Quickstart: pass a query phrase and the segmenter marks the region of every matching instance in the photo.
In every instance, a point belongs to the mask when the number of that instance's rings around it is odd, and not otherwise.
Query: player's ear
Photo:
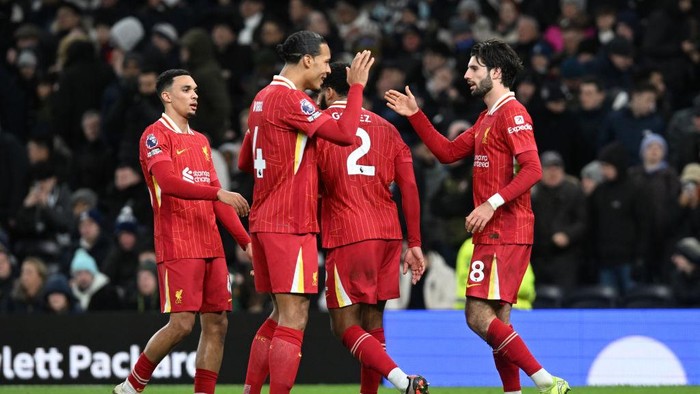
[[[163,90],[160,95],[161,101],[164,103],[171,103],[172,101],[172,99],[169,92],[167,90]]]
[[[305,68],[311,68],[311,66],[313,62],[313,56],[312,56],[309,54],[305,54],[301,59],[303,64]]]
[[[492,79],[495,79],[502,80],[502,69],[499,67],[497,67],[490,70],[493,72],[492,77]]]

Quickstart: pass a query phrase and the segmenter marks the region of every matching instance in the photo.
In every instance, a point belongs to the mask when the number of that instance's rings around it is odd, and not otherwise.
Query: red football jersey
[[[318,162],[320,171],[322,194],[322,244],[324,248],[332,248],[368,239],[403,239],[396,205],[392,198],[390,187],[395,177],[395,168],[399,163],[412,162],[411,152],[400,136],[395,127],[378,115],[363,109],[360,116],[360,124],[357,130],[354,145],[343,147],[324,140],[317,140]],[[335,119],[339,119],[346,105],[346,101],[338,101],[328,108],[325,112]]]
[[[458,137],[459,140],[473,138],[474,153],[473,186],[474,205],[478,206],[511,182],[514,176],[515,156],[529,150],[537,151],[531,118],[522,104],[517,101],[512,92],[499,99],[489,111],[482,112],[473,127]],[[530,190],[497,209],[482,232],[474,234],[474,244],[532,244],[534,235],[534,215],[531,208]]]
[[[318,184],[315,141],[311,138],[319,127],[325,122],[330,120],[330,116],[318,110],[313,100],[302,91],[296,89],[295,85],[288,79],[277,75],[270,84],[258,93],[251,104],[248,121],[253,154],[255,183],[250,218],[250,231],[300,234],[311,233],[318,233],[317,212]]]
[[[154,234],[157,262],[176,259],[195,258],[223,257],[224,253],[214,211],[214,201],[196,200],[186,200],[162,194],[156,180],[149,172],[155,163],[166,160],[171,161],[176,172],[186,182],[209,185],[218,180],[211,158],[211,150],[208,140],[204,135],[190,129],[183,131],[164,113],[161,118],[147,128],[142,135],[139,147],[140,163],[149,191],[154,214]]]

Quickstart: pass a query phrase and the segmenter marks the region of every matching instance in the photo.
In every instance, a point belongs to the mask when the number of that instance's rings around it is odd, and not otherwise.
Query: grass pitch
[[[82,385],[26,386],[0,386],[0,393],[7,394],[110,394],[114,385]],[[572,387],[572,394],[695,394],[700,393],[700,386],[633,387],[625,386],[618,386],[614,387]],[[293,394],[348,394],[357,393],[360,385],[299,385],[294,388]],[[437,387],[430,390],[431,394],[502,394],[502,389],[493,387],[471,388],[463,388]],[[154,384],[145,391],[146,394],[192,394],[192,385],[162,385]],[[217,387],[217,394],[242,394],[242,385],[222,385]],[[397,390],[381,387],[378,394],[396,394]],[[536,394],[536,388],[527,387],[523,389],[523,394]],[[262,394],[268,393],[268,389],[264,387]]]

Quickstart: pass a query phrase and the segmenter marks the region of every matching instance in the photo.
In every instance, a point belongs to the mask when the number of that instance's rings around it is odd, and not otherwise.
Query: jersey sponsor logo
[[[201,170],[203,171],[197,170],[192,170],[188,167],[185,167],[181,172],[183,180],[190,183],[203,183],[210,184],[210,171]]]
[[[489,160],[487,155],[475,155],[474,158],[474,167],[484,168],[488,168],[489,166]]]
[[[253,112],[262,112],[263,108],[263,101],[254,101],[253,104]]]
[[[306,115],[310,115],[314,114],[315,111],[316,113],[316,108],[310,101],[306,99],[302,99],[300,103],[301,109],[302,112]]]
[[[158,146],[158,141],[155,135],[153,134],[149,134],[146,139],[145,143],[147,148],[149,149],[153,149]]]
[[[156,148],[151,150],[147,153],[147,157],[150,158],[158,154],[162,153],[162,151],[160,148]]]
[[[514,116],[514,121],[516,125],[520,125],[525,123],[524,117],[521,115],[518,115]]]
[[[511,134],[516,133],[522,131],[532,131],[533,129],[532,125],[528,123],[524,124],[512,127],[508,127],[508,133]]]
[[[177,149],[176,151],[176,155],[180,155],[189,149],[190,148],[185,148],[183,149]]]

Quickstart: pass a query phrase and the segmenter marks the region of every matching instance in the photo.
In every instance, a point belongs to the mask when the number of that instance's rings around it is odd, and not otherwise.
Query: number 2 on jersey
[[[361,140],[362,144],[349,155],[347,159],[347,171],[349,175],[354,175],[375,176],[375,166],[361,165],[356,163],[363,157],[370,152],[371,142],[369,135],[364,129],[358,127],[356,134]]]

